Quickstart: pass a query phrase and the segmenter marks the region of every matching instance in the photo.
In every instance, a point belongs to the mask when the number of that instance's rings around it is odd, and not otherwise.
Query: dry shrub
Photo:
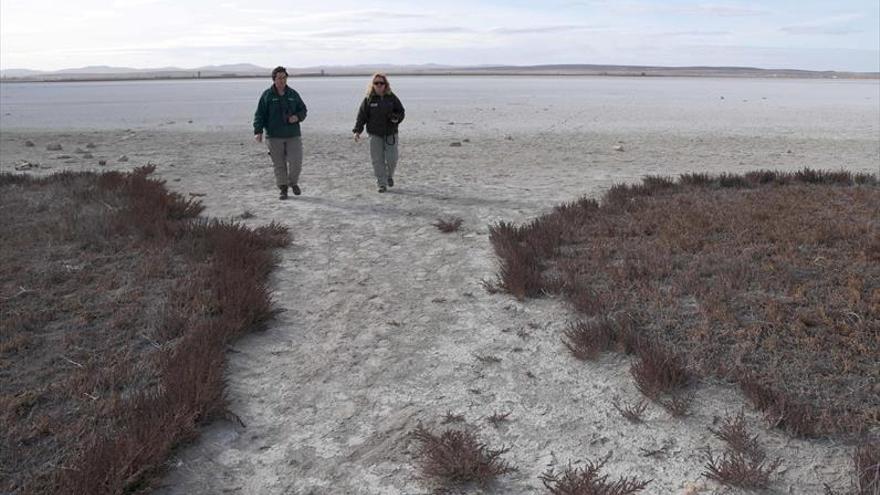
[[[464,422],[465,418],[463,414],[454,413],[448,410],[441,422],[441,424],[447,424],[451,423]]]
[[[6,296],[13,281],[28,288],[14,297],[0,299],[3,315],[0,334],[12,338],[0,340],[0,371],[15,377],[0,394],[0,461],[4,466],[0,480],[0,492],[47,493],[119,494],[148,490],[174,447],[194,437],[198,424],[224,414],[223,373],[226,348],[232,339],[263,324],[273,314],[266,279],[276,260],[271,250],[288,243],[287,230],[275,224],[252,231],[232,223],[191,221],[202,206],[165,190],[162,182],[149,178],[150,166],[129,173],[83,174],[66,173],[39,179],[1,179],[0,207],[11,201],[23,206],[19,214],[0,223],[5,243],[0,251],[0,294]],[[66,214],[80,222],[73,228],[60,225]]]
[[[696,172],[692,173],[687,173],[679,175],[679,183],[684,186],[698,186],[702,187],[711,184],[713,179],[711,175],[707,173],[699,173]]]
[[[496,411],[490,416],[486,418],[487,421],[497,428],[501,424],[510,421],[509,417],[511,414],[511,412],[501,413]]]
[[[582,360],[593,360],[599,353],[611,350],[617,350],[629,354],[634,353],[638,347],[639,341],[635,320],[627,316],[620,316],[616,318],[604,317],[588,320],[580,320],[569,324],[564,332],[562,339],[563,343],[575,358]]]
[[[737,416],[724,418],[719,429],[708,428],[714,435],[726,443],[726,448],[722,455],[715,457],[709,448],[706,449],[707,460],[705,476],[727,485],[750,489],[766,489],[770,482],[770,477],[780,464],[782,460],[778,459],[768,462],[763,447],[759,444],[757,435],[752,436],[748,431],[745,422],[744,414],[740,412]]]
[[[634,405],[624,404],[623,406],[620,402],[619,398],[615,397],[612,401],[612,405],[623,417],[632,423],[642,423],[642,416],[648,405],[647,401],[643,400]]]
[[[433,225],[439,230],[444,233],[449,233],[454,232],[459,230],[463,222],[462,218],[454,217],[448,218],[442,218],[437,220]]]
[[[691,405],[693,401],[693,394],[682,391],[675,391],[657,399],[656,402],[674,417],[678,418],[682,418],[689,415]]]
[[[765,458],[755,459],[734,450],[727,450],[719,456],[714,456],[711,450],[707,449],[707,460],[705,476],[726,485],[749,489],[766,489],[769,485],[771,476],[781,463],[780,459],[768,462]]]
[[[568,233],[567,220],[571,218],[577,218],[580,211],[588,211],[594,208],[594,203],[582,201],[557,209],[556,217],[543,217],[520,229],[509,223],[501,222],[489,228],[490,241],[501,260],[500,274],[494,286],[511,294],[521,300],[527,297],[536,297],[546,292],[558,292],[562,289],[560,280],[542,275],[547,267],[539,261],[553,255],[561,246]]]
[[[501,457],[510,448],[492,449],[479,441],[474,433],[466,430],[448,430],[438,435],[419,425],[412,435],[420,444],[417,452],[418,462],[423,476],[427,479],[435,480],[446,486],[473,482],[485,487],[500,476],[517,470]]]
[[[601,352],[611,349],[615,341],[615,336],[611,322],[606,319],[595,321],[579,321],[569,324],[563,335],[563,343],[575,358],[582,360],[592,360]]]
[[[610,458],[610,453],[604,458],[596,462],[587,460],[583,467],[574,467],[570,464],[562,473],[556,473],[552,468],[538,476],[545,487],[552,495],[629,495],[643,491],[652,480],[642,481],[635,477],[621,477],[614,481],[608,481],[608,475],[601,474],[602,469]]]
[[[653,341],[646,341],[641,344],[637,351],[637,360],[631,366],[630,371],[640,391],[649,398],[656,400],[664,395],[677,393],[689,385],[691,377],[684,364],[680,358],[666,349],[663,345]]]
[[[739,380],[741,390],[757,409],[764,412],[765,417],[771,425],[782,429],[797,437],[812,438],[820,436],[821,432],[836,428],[845,431],[857,430],[858,426],[853,424],[852,415],[846,414],[834,415],[815,406],[798,402],[790,395],[782,392],[774,387],[761,384],[753,375],[742,375]]]
[[[725,442],[734,451],[752,458],[763,458],[764,454],[762,448],[758,442],[758,435],[751,436],[746,427],[744,414],[741,411],[737,416],[724,418],[720,427],[716,429],[708,428],[716,437]]]
[[[493,227],[491,241],[501,261],[497,287],[521,299],[559,291],[587,321],[597,321],[605,315],[636,315],[638,332],[630,331],[630,340],[617,342],[632,351],[639,347],[638,335],[649,336],[686,357],[690,371],[730,379],[751,376],[772,392],[760,401],[772,422],[800,436],[863,431],[880,426],[880,398],[872,388],[880,353],[875,337],[880,331],[880,223],[880,183],[875,175],[805,169],[797,172],[756,171],[741,175],[684,174],[677,181],[651,176],[639,184],[612,186],[599,203],[585,199],[563,206],[523,226],[501,223]],[[562,340],[579,359],[589,358],[605,346],[607,336],[582,326],[570,326]]]
[[[863,441],[856,449],[853,456],[853,462],[856,474],[856,493],[859,495],[880,495],[880,440],[874,438]]]

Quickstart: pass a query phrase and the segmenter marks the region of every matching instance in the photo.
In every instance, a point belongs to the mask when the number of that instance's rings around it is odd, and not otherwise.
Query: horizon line
[[[457,65],[427,62],[408,64],[392,63],[324,64],[296,67],[286,66],[288,71],[296,70],[347,69],[355,69],[373,67],[432,68],[439,70],[507,69],[523,69],[591,67],[596,68],[602,67],[630,69],[681,70],[747,70],[770,71],[788,71],[825,73],[880,74],[880,70],[861,71],[828,69],[770,68],[742,65],[666,65],[632,64],[572,63],[532,64],[525,65],[498,63],[487,64]],[[48,75],[93,69],[105,71],[109,74],[118,74],[122,71],[143,72],[154,72],[232,70],[238,66],[247,66],[239,71],[271,71],[272,68],[246,62],[238,63],[214,64],[192,67],[165,66],[157,67],[139,67],[100,65],[91,65],[50,70],[21,67],[0,68],[0,72],[13,72],[20,71]]]

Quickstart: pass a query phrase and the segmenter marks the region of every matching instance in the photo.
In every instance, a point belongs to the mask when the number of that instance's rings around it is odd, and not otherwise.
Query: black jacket
[[[360,134],[366,125],[367,132],[371,135],[386,136],[398,134],[398,126],[404,119],[405,111],[402,104],[395,94],[391,93],[382,96],[372,93],[369,97],[365,97],[361,104],[358,112],[357,119],[353,132]]]

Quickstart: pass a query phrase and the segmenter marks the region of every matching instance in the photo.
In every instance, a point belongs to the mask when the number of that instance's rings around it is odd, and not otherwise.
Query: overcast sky
[[[553,1],[447,0],[430,2],[327,0],[297,1],[281,0],[0,0],[0,67],[51,70],[97,65],[149,68],[172,66],[187,68],[216,64],[251,63],[267,67],[283,64],[293,68],[321,65],[434,63],[456,65],[504,64],[527,65],[568,63],[683,66],[702,65],[852,71],[880,71],[880,2],[876,0],[799,0],[708,2],[684,0],[614,0]]]

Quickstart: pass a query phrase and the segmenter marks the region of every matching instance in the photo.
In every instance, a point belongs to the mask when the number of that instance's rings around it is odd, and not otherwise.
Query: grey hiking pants
[[[299,178],[301,173],[303,157],[303,149],[301,137],[282,138],[272,138],[270,137],[266,139],[270,155],[272,159],[277,186],[295,185],[299,183]]]
[[[379,186],[387,186],[387,177],[394,177],[394,173],[398,160],[398,134],[388,136],[384,136],[370,135],[370,149],[371,159],[376,179]]]

